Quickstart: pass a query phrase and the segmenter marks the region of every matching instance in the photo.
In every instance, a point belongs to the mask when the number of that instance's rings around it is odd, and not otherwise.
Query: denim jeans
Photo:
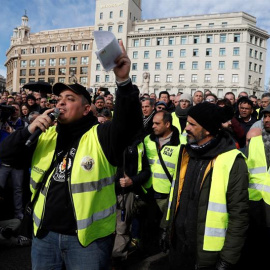
[[[110,260],[113,243],[113,239],[112,235],[96,240],[86,247],[82,247],[78,240],[77,236],[69,235],[65,235],[53,232],[49,232],[46,236],[40,239],[36,237],[33,237],[31,254],[32,260],[32,270],[62,270],[64,264],[66,270],[81,270],[85,269],[90,270],[107,270],[110,266]]]
[[[0,165],[0,186],[1,188],[5,188],[7,180],[10,175],[11,182],[10,182],[13,192],[14,214],[14,218],[22,219],[23,217],[23,182],[24,172],[23,170],[19,170],[8,166]]]

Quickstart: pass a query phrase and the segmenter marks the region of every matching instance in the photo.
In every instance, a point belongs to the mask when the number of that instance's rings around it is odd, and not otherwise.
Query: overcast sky
[[[27,9],[27,15],[29,18],[29,24],[32,33],[38,32],[44,30],[82,26],[94,25],[95,0],[5,0],[1,0],[0,46],[0,74],[6,76],[6,69],[4,65],[6,58],[5,54],[10,45],[10,38],[14,28],[21,24],[21,18]],[[270,34],[270,6],[267,0],[228,0],[224,1],[210,0],[169,0],[165,1],[159,0],[142,0],[142,19],[184,16],[205,14],[243,11],[249,13],[257,18],[257,26],[265,30]],[[270,49],[268,40],[267,66],[266,73],[266,84],[270,76]],[[120,0],[114,0],[114,2],[120,2]]]

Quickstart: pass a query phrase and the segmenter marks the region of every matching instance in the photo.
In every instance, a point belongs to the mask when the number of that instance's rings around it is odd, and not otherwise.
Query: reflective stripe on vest
[[[270,177],[269,170],[267,170],[267,164],[266,160],[265,149],[263,141],[262,136],[257,136],[252,138],[251,139],[249,145],[247,164],[249,171],[249,199],[253,201],[258,201],[262,199],[268,204],[270,205]]]
[[[209,198],[208,206],[205,225],[205,230],[204,237],[203,250],[210,251],[220,251],[223,247],[225,239],[228,222],[228,217],[226,196],[230,173],[231,170],[236,158],[241,152],[235,149],[222,154],[217,157],[214,164]]]
[[[160,161],[156,147],[156,143],[150,139],[150,134],[144,140],[146,150],[146,154],[149,161],[151,172],[151,176],[148,182],[143,187],[150,188],[153,184],[153,189],[157,192],[165,194],[170,194],[171,183],[163,169]],[[174,177],[176,165],[178,160],[180,145],[176,146],[166,145],[161,149],[161,155],[166,166],[171,176]]]
[[[94,126],[82,136],[73,162],[76,165],[72,166],[71,177],[69,184],[69,188],[74,209],[74,214],[76,219],[78,239],[82,246],[87,246],[92,242],[99,238],[104,237],[114,232],[116,223],[116,198],[114,188],[114,176],[117,168],[110,165],[103,152],[97,136],[97,126]],[[57,135],[54,128],[50,128],[43,134],[40,137],[32,159],[32,168],[36,168],[31,173],[32,182],[31,189],[35,192],[34,186],[42,181],[42,177],[51,164],[56,143]],[[45,202],[51,179],[49,175],[45,188],[41,192],[36,203],[34,210],[34,233],[35,236],[44,216]]]

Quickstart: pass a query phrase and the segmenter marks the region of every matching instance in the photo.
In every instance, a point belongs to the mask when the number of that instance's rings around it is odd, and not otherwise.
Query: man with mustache
[[[181,146],[176,181],[172,185],[167,218],[170,222],[171,233],[170,238],[171,239],[169,256],[171,269],[192,270],[198,269],[211,270],[230,269],[238,262],[248,226],[248,173],[244,158],[240,152],[236,149],[233,141],[229,134],[221,130],[222,118],[221,109],[214,104],[206,102],[193,107],[189,110],[187,120],[189,124],[186,128],[187,136],[187,146]]]

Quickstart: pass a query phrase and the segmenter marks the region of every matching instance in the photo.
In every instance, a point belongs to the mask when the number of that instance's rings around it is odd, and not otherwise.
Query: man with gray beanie
[[[179,134],[181,134],[183,133],[186,126],[187,120],[187,116],[188,112],[192,105],[192,98],[190,94],[184,93],[185,94],[181,94],[180,98],[179,103],[176,107],[174,112],[172,114],[173,125],[178,128],[179,132]]]
[[[167,216],[168,226],[170,233],[170,249],[169,256],[171,269],[193,270],[197,269],[212,270],[229,270],[238,262],[245,239],[246,232],[248,227],[248,172],[243,156],[235,147],[234,141],[226,131],[221,130],[222,114],[219,107],[213,104],[206,102],[195,105],[189,110],[187,120],[189,124],[185,127],[187,134],[187,145],[182,145],[180,151],[178,169],[176,180],[172,185]]]

